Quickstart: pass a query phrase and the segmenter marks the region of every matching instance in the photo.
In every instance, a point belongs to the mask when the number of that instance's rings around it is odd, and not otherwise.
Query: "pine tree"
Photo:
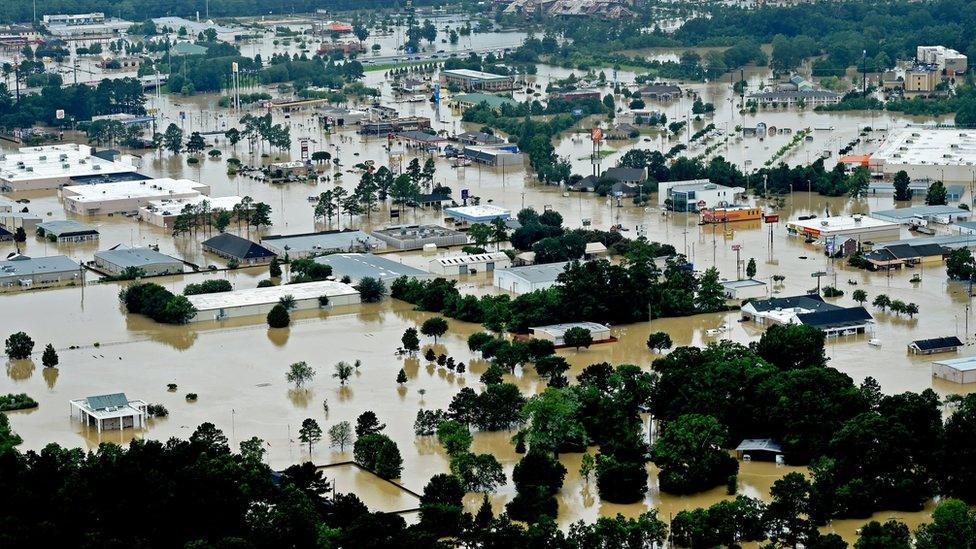
[[[396,381],[397,383],[402,385],[408,381],[407,375],[406,375],[405,371],[401,368],[398,373]]]
[[[53,367],[59,364],[59,358],[52,344],[49,343],[45,348],[42,357],[42,364],[46,367]]]

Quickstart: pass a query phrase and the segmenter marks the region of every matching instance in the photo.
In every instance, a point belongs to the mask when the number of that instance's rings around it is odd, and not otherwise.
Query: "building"
[[[861,241],[891,240],[899,238],[902,229],[899,224],[857,214],[851,216],[840,216],[787,221],[787,234],[794,236],[802,236],[827,243],[846,240],[852,238]]]
[[[360,122],[368,117],[366,111],[341,108],[340,107],[324,106],[317,109],[320,118],[327,125],[333,125],[341,127],[359,124]]]
[[[236,262],[242,266],[257,265],[269,263],[277,255],[259,244],[229,233],[222,233],[204,241],[202,245],[203,251]]]
[[[319,232],[290,235],[272,235],[262,237],[261,244],[279,257],[291,259],[298,259],[312,257],[339,252],[365,252],[387,248],[383,240],[371,236],[360,230],[335,230]]]
[[[148,404],[142,400],[129,400],[124,393],[109,394],[94,396],[69,401],[71,418],[80,420],[88,427],[94,426],[99,433],[105,430],[120,430],[128,428],[145,428],[148,417]]]
[[[130,213],[137,214],[140,208],[154,201],[185,199],[198,199],[203,195],[208,195],[211,189],[207,185],[187,179],[160,178],[140,181],[125,181],[87,185],[70,185],[62,188],[61,193],[66,211],[82,215],[98,215],[122,213]]]
[[[223,210],[229,212],[234,212],[236,207],[241,203],[242,197],[238,196],[218,197],[212,197],[204,195],[200,195],[190,198],[179,198],[173,199],[167,198],[159,200],[151,200],[138,209],[138,216],[140,220],[159,227],[172,228],[176,219],[188,206],[200,208],[203,202],[207,202],[211,211]]]
[[[154,23],[159,29],[166,28],[171,29],[172,34],[178,33],[180,28],[186,29],[188,36],[195,37],[208,30],[213,30],[216,34],[217,40],[230,43],[236,41],[250,33],[247,29],[235,27],[230,27],[214,23],[212,20],[205,20],[197,19],[193,20],[181,17],[171,16],[153,18]]]
[[[118,245],[110,249],[94,252],[94,266],[99,270],[111,276],[120,276],[129,268],[138,269],[146,276],[157,276],[183,273],[183,265],[182,261],[147,247],[132,248],[124,245]]]
[[[947,337],[942,337],[918,340],[912,341],[908,346],[908,352],[912,354],[922,354],[926,355],[953,352],[957,352],[959,348],[965,344],[956,336],[949,336]]]
[[[967,56],[953,49],[942,46],[917,46],[917,51],[916,60],[921,63],[931,64],[935,65],[949,77],[964,73],[968,70],[968,61]]]
[[[504,290],[517,294],[522,294],[551,287],[557,284],[557,278],[565,269],[569,262],[562,262],[509,268],[494,271],[493,280],[493,285]]]
[[[844,308],[837,307],[835,309],[796,314],[794,323],[799,323],[817,328],[824,332],[828,337],[865,333],[869,325],[873,322],[873,318],[863,306]]]
[[[358,133],[365,135],[387,135],[405,131],[424,130],[430,128],[430,119],[425,117],[407,117],[403,118],[395,118],[380,120],[361,121]]]
[[[73,243],[91,241],[96,241],[99,237],[99,232],[93,227],[83,223],[73,220],[56,220],[39,223],[36,228],[36,234],[40,237],[49,239],[58,243]]]
[[[101,12],[80,14],[66,14],[44,15],[42,19],[49,35],[67,39],[85,37],[107,37],[124,33],[133,23],[125,20],[107,17]]]
[[[750,100],[754,101],[761,107],[792,107],[802,104],[806,107],[813,108],[819,106],[835,104],[840,102],[843,96],[835,92],[823,90],[803,91],[776,90],[753,93],[748,96]]]
[[[359,292],[349,284],[327,280],[313,282],[236,290],[225,292],[195,295],[187,297],[197,312],[191,321],[206,321],[259,315],[263,317],[277,304],[282,297],[291,296],[294,300],[295,310],[320,309],[326,301],[328,306],[354,305],[361,302]]]
[[[976,382],[976,357],[964,357],[964,358],[941,360],[932,362],[932,373],[934,377],[961,384]]]
[[[90,146],[78,144],[60,144],[36,147],[22,147],[15,153],[0,154],[0,190],[13,191],[54,189],[67,185],[75,184],[74,178],[86,176],[98,176],[131,173],[135,168],[132,157],[124,157],[117,161],[106,160],[95,155],[95,151]]]
[[[512,262],[507,254],[500,251],[477,254],[462,254],[439,257],[431,260],[428,265],[428,269],[431,273],[447,275],[459,275],[474,274],[478,272],[489,272],[510,267]]]
[[[705,223],[722,223],[742,221],[755,221],[761,219],[763,216],[762,208],[758,207],[742,206],[731,206],[727,207],[710,209],[706,208],[701,210],[700,222]]]
[[[506,144],[505,140],[497,136],[479,131],[468,131],[457,135],[453,139],[462,145],[473,146],[488,146]]]
[[[4,229],[10,233],[14,234],[18,228],[23,228],[26,233],[36,232],[36,228],[43,221],[40,216],[28,212],[18,211],[8,211],[6,212],[0,212],[0,229]]]
[[[415,148],[426,150],[432,150],[437,151],[438,145],[447,141],[447,139],[436,134],[429,133],[424,131],[411,130],[396,133],[395,138],[406,142],[406,145]]]
[[[524,162],[523,156],[520,152],[517,145],[511,144],[512,145],[492,146],[465,146],[462,152],[465,158],[478,163],[496,167],[521,166]]]
[[[916,64],[905,71],[903,86],[905,95],[926,95],[934,93],[937,87],[942,81],[941,70],[935,65]]]
[[[679,212],[697,212],[703,209],[711,209],[733,205],[740,195],[744,194],[745,189],[741,187],[729,187],[713,183],[706,179],[695,180],[675,181],[658,183],[658,202],[660,206]]]
[[[749,299],[761,298],[767,296],[767,283],[752,279],[742,279],[744,280],[726,281],[721,282],[727,299],[732,300],[741,301]]]
[[[618,166],[606,170],[602,173],[602,177],[606,179],[632,186],[638,186],[643,184],[647,179],[647,172],[646,168],[634,168],[623,166]]]
[[[141,58],[137,57],[117,57],[115,58],[102,59],[99,63],[99,67],[105,70],[137,72],[141,64]],[[94,116],[92,120],[96,120]]]
[[[581,328],[589,331],[594,343],[600,343],[614,341],[609,327],[601,324],[590,322],[574,322],[535,327],[528,327],[529,333],[532,337],[553,342],[556,347],[565,347],[566,345],[564,338],[565,332],[573,328]]]
[[[781,445],[773,439],[743,439],[735,449],[738,458],[745,461],[781,461],[783,453]]]
[[[744,320],[753,321],[763,325],[784,324],[789,324],[795,315],[836,309],[840,307],[825,302],[819,294],[807,294],[789,297],[778,297],[751,301],[742,306],[741,313]]]
[[[554,92],[550,94],[550,99],[560,99],[568,101],[573,101],[591,99],[600,100],[602,96],[599,90],[589,89],[579,89],[560,92]]]
[[[83,277],[82,269],[80,265],[66,256],[62,255],[34,258],[23,255],[15,255],[5,260],[0,262],[0,288],[6,288],[17,287],[26,288],[50,286],[80,283]]]
[[[962,183],[969,184],[976,173],[976,130],[957,128],[909,127],[905,129],[890,131],[871,158],[871,172],[881,174],[887,179],[892,179],[898,171],[904,170],[912,180],[920,179],[924,180]]]
[[[321,55],[327,55],[334,52],[341,52],[346,55],[353,54],[357,54],[365,51],[365,45],[355,40],[340,40],[342,41],[330,42],[321,42],[318,52]]]
[[[644,86],[639,89],[641,99],[647,99],[663,101],[670,101],[682,97],[682,91],[679,86],[672,84],[663,84],[657,83]]]
[[[371,232],[373,237],[383,242],[390,247],[399,250],[409,250],[445,247],[464,245],[468,243],[468,238],[465,233],[437,225],[403,225],[399,226],[393,226]]]
[[[170,47],[170,55],[181,57],[198,56],[206,55],[208,49],[207,47],[185,41],[186,42],[177,42]]]
[[[332,266],[334,277],[343,277],[347,276],[355,283],[364,278],[368,277],[388,282],[403,276],[415,278],[426,276],[430,273],[378,255],[359,253],[337,253],[315,258],[316,263]]]
[[[484,93],[470,93],[466,94],[460,94],[453,97],[452,102],[453,107],[464,110],[483,103],[494,110],[500,112],[503,106],[507,105],[512,107],[516,107],[520,104],[513,99]]]
[[[465,206],[452,207],[444,209],[445,214],[464,224],[483,223],[489,223],[496,219],[507,220],[511,215],[509,210],[501,207],[488,204],[489,205]]]
[[[455,70],[442,70],[441,76],[446,86],[455,86],[464,91],[497,91],[510,90],[515,87],[515,80],[513,76],[507,75],[500,75],[480,71],[465,69],[457,69]]]
[[[912,266],[923,264],[941,263],[949,250],[937,244],[926,244],[916,245],[910,244],[890,243],[885,246],[880,246],[864,254],[864,258],[877,268],[881,269],[900,268],[904,266]]]
[[[961,221],[965,221],[971,218],[972,211],[948,205],[916,206],[871,212],[870,216],[879,220],[902,224],[920,224],[919,221],[935,223],[946,224]]]

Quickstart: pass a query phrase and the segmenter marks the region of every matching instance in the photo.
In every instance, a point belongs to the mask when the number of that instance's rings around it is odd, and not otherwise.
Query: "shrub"
[[[195,393],[187,393],[185,397],[186,401],[190,402],[194,402],[198,400],[198,395]]]
[[[187,296],[214,293],[229,292],[233,289],[231,284],[228,280],[222,279],[213,279],[198,283],[188,284],[183,291],[183,295]]]
[[[267,315],[267,323],[272,328],[284,328],[290,326],[290,316],[285,306],[279,303],[275,305]]]
[[[174,324],[185,324],[196,314],[196,310],[184,296],[178,296],[173,294],[160,285],[152,283],[138,283],[129,286],[120,291],[119,298],[125,305],[129,313],[143,314],[158,322]]]
[[[161,404],[149,404],[147,407],[147,412],[150,417],[167,417],[169,414],[168,410]]]
[[[263,279],[258,282],[257,287],[260,288],[271,287],[275,286],[275,284],[272,280],[268,279]]]
[[[23,392],[19,394],[14,394],[0,395],[0,412],[1,412],[34,408],[38,406],[37,402]]]

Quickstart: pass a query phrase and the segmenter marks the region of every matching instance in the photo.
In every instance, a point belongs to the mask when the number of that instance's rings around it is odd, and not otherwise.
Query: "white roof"
[[[976,370],[976,357],[965,357],[961,358],[951,359],[935,361],[932,363],[948,367],[961,372]]]
[[[290,295],[296,300],[313,299],[323,295],[330,297],[352,295],[358,295],[358,291],[350,285],[334,281],[319,281],[297,284],[290,284],[261,288],[255,288],[243,289],[225,292],[187,296],[189,300],[198,311],[212,310],[224,308],[230,308],[277,303],[282,296]]]
[[[577,327],[587,329],[592,333],[609,331],[611,327],[592,322],[574,322],[572,323],[565,323],[550,325],[535,327],[530,327],[529,330],[533,332],[544,332],[552,335],[556,337],[560,337],[569,329]]]
[[[212,210],[221,209],[230,211],[241,202],[242,197],[238,196],[214,197],[203,195],[193,196],[195,197],[183,198],[152,200],[142,207],[143,210],[159,212],[165,215],[178,215],[186,205],[198,205],[204,201],[208,201]]]
[[[888,227],[893,228],[898,227],[898,224],[893,223],[866,216],[860,216],[857,219],[852,216],[836,216],[824,218],[816,218],[805,220],[792,220],[787,223],[790,225],[825,232],[855,229],[867,229]]]
[[[451,75],[468,78],[483,80],[492,80],[510,78],[505,75],[494,74],[481,71],[466,69],[454,69],[452,70],[446,70],[442,72],[446,75]]]
[[[888,164],[930,165],[976,165],[976,130],[956,128],[932,128],[910,127],[897,131],[891,131],[872,158]]]
[[[155,198],[160,199],[167,196],[178,195],[185,197],[195,197],[208,191],[207,185],[187,179],[160,178],[140,181],[126,181],[94,184],[90,185],[75,185],[63,187],[62,192],[63,196],[77,202],[98,202],[139,198],[149,200]]]
[[[465,206],[453,207],[443,209],[449,215],[455,216],[467,219],[492,219],[496,217],[506,218],[510,216],[510,210],[498,206],[487,204],[489,205]]]
[[[767,283],[753,279],[744,279],[742,280],[735,280],[725,281],[721,282],[721,285],[726,288],[742,288],[758,286],[765,286]]]
[[[432,263],[436,262],[443,266],[450,266],[454,265],[487,263],[497,261],[506,261],[510,258],[503,252],[497,252],[490,252],[482,254],[462,254],[440,257],[431,261]]]
[[[48,146],[19,148],[19,152],[0,154],[0,180],[11,181],[25,181],[63,177],[72,177],[129,172],[135,168],[132,164],[108,161],[91,155],[91,147],[79,144],[60,144]]]

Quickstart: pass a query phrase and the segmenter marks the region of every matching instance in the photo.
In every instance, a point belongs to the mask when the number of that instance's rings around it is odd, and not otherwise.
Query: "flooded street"
[[[199,424],[210,421],[225,432],[233,447],[254,435],[266,440],[269,464],[278,469],[306,459],[321,464],[352,460],[351,447],[343,454],[320,442],[310,456],[298,441],[298,428],[305,417],[317,418],[324,430],[340,421],[353,421],[363,410],[374,410],[404,457],[403,485],[419,493],[431,475],[448,471],[448,458],[434,437],[415,437],[412,425],[418,409],[445,408],[461,387],[476,387],[488,364],[467,350],[466,338],[481,327],[454,321],[435,349],[469,365],[466,374],[455,374],[417,357],[395,357],[403,331],[431,317],[400,301],[297,313],[290,329],[269,329],[262,317],[168,327],[122,311],[117,298],[119,283],[0,294],[0,335],[25,330],[41,349],[50,341],[60,353],[60,366],[45,370],[38,359],[6,362],[0,392],[27,393],[41,404],[36,410],[9,413],[12,427],[25,440],[22,449],[39,449],[49,442],[93,449],[101,442],[125,443],[133,437],[187,438]],[[880,273],[854,270],[841,261],[832,264],[815,248],[785,234],[785,220],[811,214],[821,216],[892,208],[890,195],[855,201],[794,192],[778,211],[782,222],[771,226],[750,222],[713,227],[697,225],[697,216],[664,215],[653,196],[649,209],[588,194],[571,194],[536,183],[527,167],[499,169],[477,166],[454,168],[438,157],[436,182],[512,210],[550,207],[561,213],[568,227],[622,225],[633,239],[640,225],[650,240],[672,244],[700,270],[715,266],[726,279],[736,279],[736,243],[742,246],[741,260],[757,259],[758,275],[776,296],[800,295],[817,284],[809,274],[820,269],[832,273],[822,281],[847,292],[831,302],[851,306],[853,289],[916,303],[922,312],[914,319],[876,311],[872,333],[827,340],[830,364],[860,383],[866,376],[877,378],[886,394],[932,388],[941,395],[969,392],[976,388],[932,380],[930,358],[907,355],[905,346],[913,339],[957,335],[968,343],[959,355],[972,355],[976,324],[965,285],[947,282],[944,266]],[[330,228],[314,219],[309,200],[335,183],[271,185],[242,175],[227,176],[225,160],[202,159],[195,167],[168,152],[143,154],[139,171],[152,176],[196,179],[212,187],[211,196],[247,195],[271,205],[273,226],[262,234],[290,234]],[[710,122],[734,135],[734,126],[827,127],[784,159],[791,164],[810,162],[826,148],[835,154],[866,126],[891,128],[918,121],[899,116],[778,111],[741,115],[731,102],[728,82],[689,86],[717,107],[713,118],[692,123],[692,132]],[[649,367],[656,356],[644,346],[649,332],[667,331],[676,345],[703,345],[716,340],[705,331],[729,324],[723,337],[742,343],[758,340],[761,330],[732,312],[613,327],[618,342],[558,352],[572,364],[571,377],[596,361]],[[311,138],[310,151],[328,150],[342,161],[340,184],[351,192],[360,176],[344,171],[369,158],[385,165],[409,162],[416,152],[394,145],[402,159],[385,151],[386,138],[364,138],[350,130],[324,135],[308,112],[274,116],[291,127],[292,147],[288,153],[248,154],[246,140],[232,149],[221,136],[216,142],[225,159],[235,154],[249,165],[299,157],[299,137]],[[84,218],[101,232],[100,242],[58,246],[29,234],[24,252],[33,257],[63,253],[78,261],[89,261],[94,251],[117,245],[158,245],[161,251],[201,265],[226,263],[202,252],[199,243],[210,235],[172,237],[169,231],[121,215]],[[709,505],[726,497],[724,487],[685,498],[649,490],[643,502],[627,506],[601,503],[594,482],[584,483],[579,476],[581,453],[560,456],[569,473],[558,499],[560,525],[620,513],[631,517],[655,507],[665,521],[678,511]],[[98,433],[68,419],[68,400],[112,391],[166,406],[170,417],[151,420],[149,430]],[[159,131],[187,111],[184,132],[225,129],[237,124],[230,111],[216,107],[217,96],[163,96],[146,105],[160,110]],[[416,507],[416,501],[384,482],[346,467],[326,470],[342,490],[355,490],[372,509],[395,510]],[[763,141],[733,138],[716,152],[741,166],[759,167],[791,138],[781,134]],[[266,266],[152,279],[174,292],[211,277],[225,277],[237,288],[250,288],[268,276]],[[738,493],[767,499],[770,484],[793,468],[760,462],[742,462]],[[430,116],[433,128],[451,133],[479,129],[460,123],[460,113],[425,103],[397,103],[402,116]],[[472,450],[496,455],[509,478],[517,459],[508,433],[476,433]],[[67,217],[56,190],[8,194],[12,198],[28,198],[30,211],[50,220]],[[567,134],[556,145],[557,154],[570,158],[576,173],[589,174],[590,141]],[[609,143],[615,152],[603,160],[603,168],[614,166],[621,155],[635,147],[665,151],[685,139],[643,138]],[[392,224],[387,203],[368,218],[343,216],[329,227],[379,228]],[[306,390],[295,390],[284,379],[289,364],[306,360],[318,373]],[[443,223],[439,210],[409,208],[397,223]],[[546,386],[531,368],[506,377],[528,394]],[[672,121],[690,116],[691,97],[671,103],[647,105],[664,111]],[[542,65],[530,82],[543,87],[573,71]],[[345,387],[332,377],[335,362],[363,362]],[[464,278],[458,284],[470,294],[494,291],[484,274]],[[384,104],[394,100],[383,71],[366,72],[366,86],[381,86]],[[828,526],[850,541],[864,520],[850,520]],[[410,251],[387,257],[423,267],[432,256]],[[511,482],[491,497],[496,512],[515,495]],[[928,516],[923,512],[897,515],[912,528]],[[748,75],[751,90],[769,76],[767,69]],[[402,388],[394,382],[401,367],[410,379]],[[477,493],[465,498],[472,513],[481,501]],[[13,242],[1,242],[3,257],[15,249]],[[616,78],[631,83],[635,74],[621,71]],[[523,39],[505,35],[498,47]],[[772,275],[786,276],[782,285],[773,286]],[[656,483],[656,469],[649,463],[652,488]],[[881,340],[880,348],[867,345],[871,337]],[[184,398],[190,392],[200,395],[195,403]],[[395,37],[381,37],[385,49]],[[918,272],[920,283],[908,281]],[[776,206],[760,202],[769,212]]]

